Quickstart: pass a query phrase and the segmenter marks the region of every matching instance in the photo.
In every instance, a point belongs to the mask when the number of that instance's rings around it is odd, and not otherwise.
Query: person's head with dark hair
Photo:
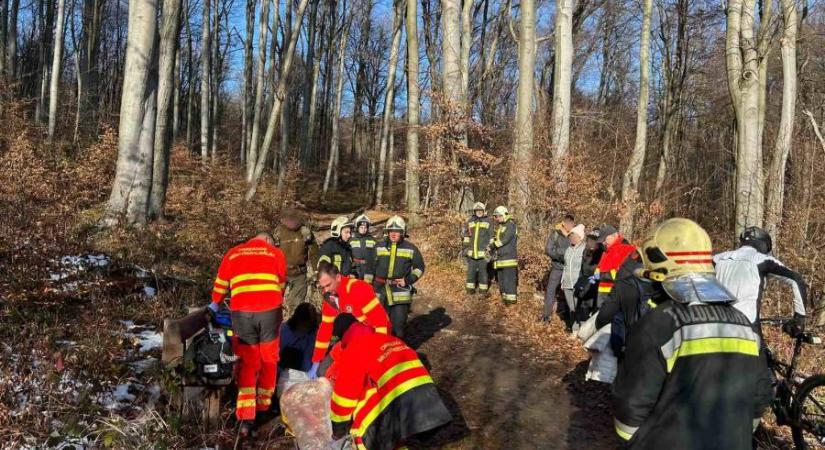
[[[332,339],[340,343],[345,347],[354,339],[361,336],[370,334],[373,332],[371,328],[358,321],[352,314],[346,313],[342,313],[337,316],[333,323]]]
[[[318,279],[318,287],[325,298],[336,293],[338,287],[343,277],[337,267],[330,263],[324,262],[319,265],[317,273]]]
[[[576,225],[574,216],[571,214],[565,214],[562,219],[562,223],[567,232],[571,231],[575,226]]]
[[[318,312],[313,304],[305,302],[298,305],[290,318],[288,319],[287,324],[293,331],[310,331],[318,328],[319,324]]]

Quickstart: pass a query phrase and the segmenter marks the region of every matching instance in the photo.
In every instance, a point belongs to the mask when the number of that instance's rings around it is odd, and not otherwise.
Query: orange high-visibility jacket
[[[400,441],[412,435],[432,429],[450,421],[451,416],[438,395],[434,382],[415,351],[396,337],[372,333],[355,337],[347,343],[336,360],[337,370],[331,401],[331,417],[334,435],[352,434],[356,449],[391,449]]]
[[[212,302],[217,303],[221,301],[228,292],[231,297],[230,306],[231,311],[258,312],[280,307],[282,302],[282,294],[287,280],[286,275],[287,271],[285,257],[281,250],[259,239],[252,239],[229,250],[224,257],[219,267],[212,293]]]
[[[316,338],[315,347],[312,358],[312,362],[319,362],[323,360],[329,346],[332,334],[333,322],[339,313],[350,313],[360,322],[365,324],[381,334],[389,334],[391,330],[389,318],[377,297],[371,285],[362,280],[351,277],[343,277],[337,288],[339,310],[334,307],[327,302],[322,303],[322,320]]]
[[[602,304],[612,292],[618,270],[629,255],[636,251],[636,247],[624,241],[624,238],[620,235],[616,242],[605,250],[599,262],[596,272],[599,276],[598,295],[598,305]]]

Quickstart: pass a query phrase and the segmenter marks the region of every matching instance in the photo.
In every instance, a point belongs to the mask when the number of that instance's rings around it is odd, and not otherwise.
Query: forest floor
[[[259,230],[271,229],[280,208],[286,200],[304,206],[320,230],[336,213],[353,213],[362,201],[343,191],[320,203],[318,194],[286,196],[266,187],[254,203],[242,203],[243,181],[232,165],[206,165],[180,151],[173,154],[173,172],[167,203],[168,220],[139,229],[102,230],[96,227],[111,180],[116,140],[109,136],[76,158],[85,164],[72,165],[60,157],[34,159],[35,147],[14,148],[0,158],[25,157],[35,165],[0,164],[0,173],[10,181],[0,198],[12,213],[0,215],[0,437],[0,449],[42,448],[73,449],[222,449],[234,447],[234,431],[230,398],[219,427],[208,427],[195,419],[185,419],[172,403],[177,381],[159,365],[162,319],[183,316],[188,307],[205,305],[220,256],[233,244]],[[615,449],[608,385],[584,381],[588,355],[558,320],[540,324],[541,304],[529,282],[522,283],[518,305],[504,308],[496,292],[487,298],[464,295],[464,268],[458,257],[456,233],[462,217],[434,211],[412,229],[412,238],[428,261],[408,323],[408,340],[429,367],[440,392],[454,416],[454,422],[431,436],[411,443],[411,448],[482,449]],[[289,449],[294,444],[276,428],[246,448]],[[767,448],[787,448],[787,439],[774,432]],[[294,179],[295,191],[318,185],[318,179]],[[367,211],[376,222],[387,218],[392,211]],[[23,167],[27,170],[2,171],[2,167]],[[544,266],[540,260],[531,260],[532,267]],[[522,244],[532,247],[526,232]],[[817,358],[805,362],[815,367]]]

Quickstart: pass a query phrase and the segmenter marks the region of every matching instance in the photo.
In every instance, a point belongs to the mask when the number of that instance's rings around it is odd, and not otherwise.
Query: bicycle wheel
[[[799,387],[795,398],[794,413],[794,422],[791,427],[795,446],[797,450],[806,450],[823,446],[825,442],[825,375],[817,375],[806,378]]]

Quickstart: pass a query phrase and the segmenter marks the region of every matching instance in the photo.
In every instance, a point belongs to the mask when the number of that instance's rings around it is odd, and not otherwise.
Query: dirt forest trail
[[[454,422],[425,441],[412,444],[412,448],[481,449],[592,449],[615,448],[617,443],[612,432],[612,420],[609,413],[609,387],[583,381],[587,362],[571,365],[558,353],[554,353],[552,341],[544,349],[527,346],[522,334],[526,330],[507,326],[503,317],[517,309],[533,309],[527,302],[539,302],[532,298],[521,298],[521,304],[505,309],[495,295],[488,298],[463,294],[463,275],[456,270],[436,269],[444,271],[429,279],[426,274],[420,284],[420,294],[415,298],[407,329],[407,340],[419,353],[428,365],[443,397],[454,415]],[[443,286],[446,277],[453,286]],[[549,326],[562,327],[557,321]],[[561,334],[561,339],[573,339]]]

